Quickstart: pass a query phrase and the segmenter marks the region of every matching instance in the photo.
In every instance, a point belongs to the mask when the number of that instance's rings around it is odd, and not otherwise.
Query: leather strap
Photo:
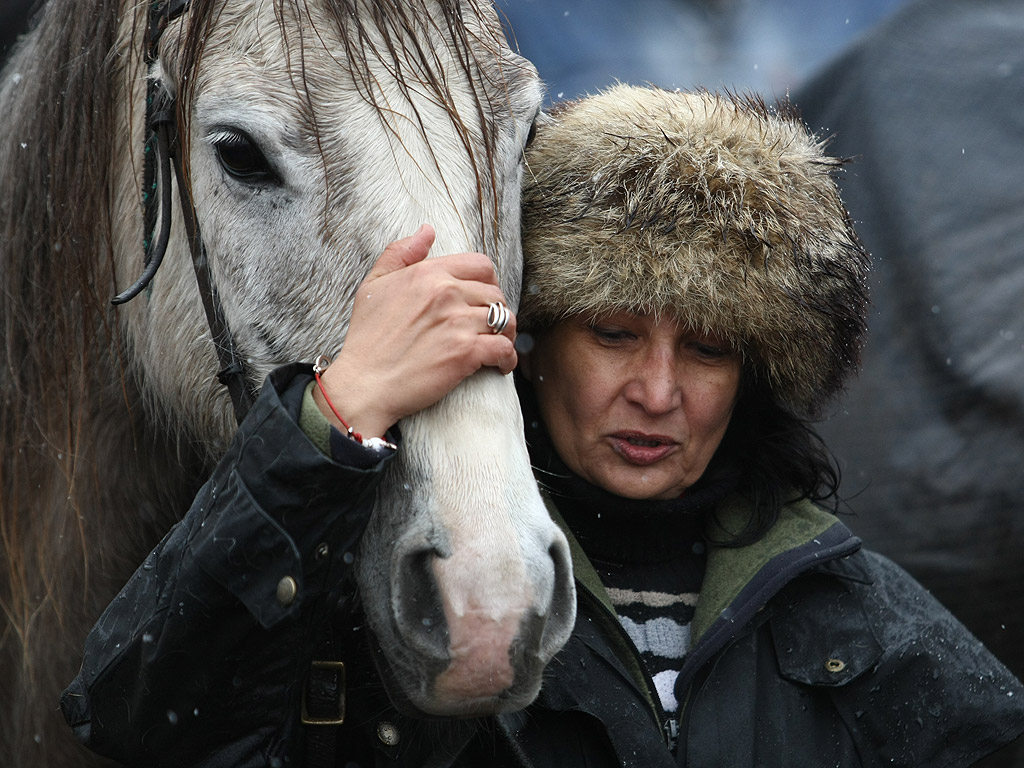
[[[228,388],[233,404],[236,419],[240,424],[255,400],[255,394],[249,385],[246,365],[239,354],[226,320],[216,286],[213,279],[207,254],[199,229],[195,208],[191,201],[190,188],[186,183],[180,152],[172,152],[181,205],[195,273],[206,316],[221,368],[218,374],[218,380]]]
[[[340,721],[344,719],[345,699],[344,667],[339,661],[337,666],[314,661],[305,684],[303,700],[303,723],[305,727],[305,753],[304,768],[334,768]]]
[[[115,296],[112,302],[116,305],[129,301],[140,293],[150,284],[161,264],[169,241],[172,212],[170,167],[173,163],[197,283],[219,362],[218,380],[228,388],[237,422],[241,422],[255,401],[256,393],[250,385],[248,369],[233,340],[212,275],[206,250],[201,235],[177,140],[176,105],[161,82],[153,80],[147,88],[146,123],[146,154],[143,189],[145,231],[151,239],[147,242],[143,273],[129,288]],[[147,63],[151,65],[156,59],[159,39],[167,24],[187,10],[190,0],[169,0],[155,5],[151,8]],[[161,229],[154,239],[151,234],[158,220]],[[156,188],[156,176],[160,183],[159,195]]]
[[[346,716],[346,672],[344,663],[334,660],[338,656],[332,619],[328,618],[325,623],[319,640],[316,645],[309,672],[304,684],[301,705],[301,720],[303,724],[305,747],[302,768],[335,768],[339,733],[339,728]],[[344,597],[337,607],[342,611],[348,602]]]

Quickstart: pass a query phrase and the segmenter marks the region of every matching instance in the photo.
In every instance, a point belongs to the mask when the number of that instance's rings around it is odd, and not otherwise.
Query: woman
[[[840,163],[826,156],[790,111],[773,112],[758,100],[621,87],[559,109],[528,152],[532,177],[524,199],[524,292],[518,327],[533,336],[533,347],[520,363],[529,445],[540,480],[576,542],[574,565],[581,584],[577,633],[562,656],[609,660],[585,665],[588,683],[601,693],[551,685],[536,704],[561,716],[526,714],[512,730],[536,765],[610,764],[681,765],[773,766],[970,765],[1024,731],[1018,681],[896,565],[860,549],[860,543],[820,502],[835,504],[838,476],[810,424],[854,369],[864,329],[867,262],[829,175]],[[589,729],[606,733],[614,756],[579,761],[564,754],[565,735]],[[627,701],[648,713],[645,727],[621,725]],[[601,674],[616,659],[632,685]],[[598,639],[582,637],[588,622],[603,623]],[[583,725],[583,712],[601,722]]]
[[[894,565],[866,552],[836,517],[815,504],[835,497],[837,478],[808,423],[853,369],[864,325],[866,261],[828,175],[835,165],[790,114],[776,115],[756,101],[623,87],[561,108],[529,152],[531,183],[523,208],[526,275],[520,323],[520,384],[528,437],[539,480],[571,539],[580,600],[574,635],[549,667],[539,699],[523,712],[478,721],[426,722],[394,710],[374,672],[359,613],[344,602],[333,618],[344,630],[349,716],[324,747],[296,728],[295,681],[281,677],[279,659],[293,655],[303,636],[272,642],[253,631],[237,642],[252,671],[230,691],[203,689],[221,660],[193,652],[211,640],[185,625],[177,642],[190,664],[174,667],[185,679],[157,675],[141,644],[157,609],[100,621],[88,644],[83,671],[61,702],[69,722],[91,747],[133,765],[236,765],[671,766],[969,765],[1024,731],[1024,688],[950,616]],[[480,364],[512,368],[512,322],[499,335],[487,333],[480,308],[501,298],[481,256],[423,262],[431,232],[423,230],[388,249],[357,300],[343,355],[324,371],[321,389],[295,368],[276,373],[261,398],[264,423],[242,425],[242,440],[254,429],[305,430],[323,453],[350,469],[330,487],[353,498],[348,548],[359,538],[368,491],[395,445],[348,440],[337,406],[367,435],[381,435],[398,418],[434,401]],[[145,606],[147,590],[199,589],[188,568],[189,516],[152,556],[152,567],[123,592],[128,605]],[[215,705],[216,728],[167,720],[168,703],[183,689]],[[422,315],[409,309],[438,274],[458,288],[443,309]],[[143,702],[149,716],[126,715],[125,700]],[[226,516],[232,501],[197,499]],[[229,452],[222,471],[247,471]]]

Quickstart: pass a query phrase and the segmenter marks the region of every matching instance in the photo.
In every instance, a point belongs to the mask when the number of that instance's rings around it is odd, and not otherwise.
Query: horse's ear
[[[154,62],[152,76],[158,76],[164,83],[171,97],[177,94],[182,62],[181,52],[186,38],[186,31],[191,18],[188,13],[193,0],[155,0],[149,7],[148,16],[147,61]]]

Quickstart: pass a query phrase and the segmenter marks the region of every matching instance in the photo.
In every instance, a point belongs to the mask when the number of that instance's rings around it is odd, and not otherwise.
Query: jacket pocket
[[[785,588],[776,599],[770,623],[771,632],[782,677],[793,682],[815,686],[834,687],[846,685],[875,667],[883,654],[883,648],[874,633],[861,602],[841,581],[830,575],[814,573],[799,578]]]

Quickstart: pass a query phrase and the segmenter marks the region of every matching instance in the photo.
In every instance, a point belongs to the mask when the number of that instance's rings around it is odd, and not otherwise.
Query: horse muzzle
[[[520,709],[530,704],[539,691],[544,668],[570,636],[575,618],[575,594],[568,546],[560,530],[550,528],[545,554],[523,569],[521,559],[505,559],[465,547],[452,553],[414,546],[399,556],[392,583],[393,627],[403,655],[416,669],[405,673],[404,681],[417,681],[415,686],[402,685],[409,704],[425,714],[445,716],[477,716]]]
[[[550,517],[533,478],[523,436],[522,418],[510,377],[483,371],[466,381],[443,402],[402,422],[403,443],[389,470],[361,545],[357,576],[368,623],[380,650],[376,660],[394,701],[403,700],[421,713],[442,716],[477,716],[524,708],[537,696],[545,666],[569,638],[575,622],[575,593],[569,549],[565,536]]]

